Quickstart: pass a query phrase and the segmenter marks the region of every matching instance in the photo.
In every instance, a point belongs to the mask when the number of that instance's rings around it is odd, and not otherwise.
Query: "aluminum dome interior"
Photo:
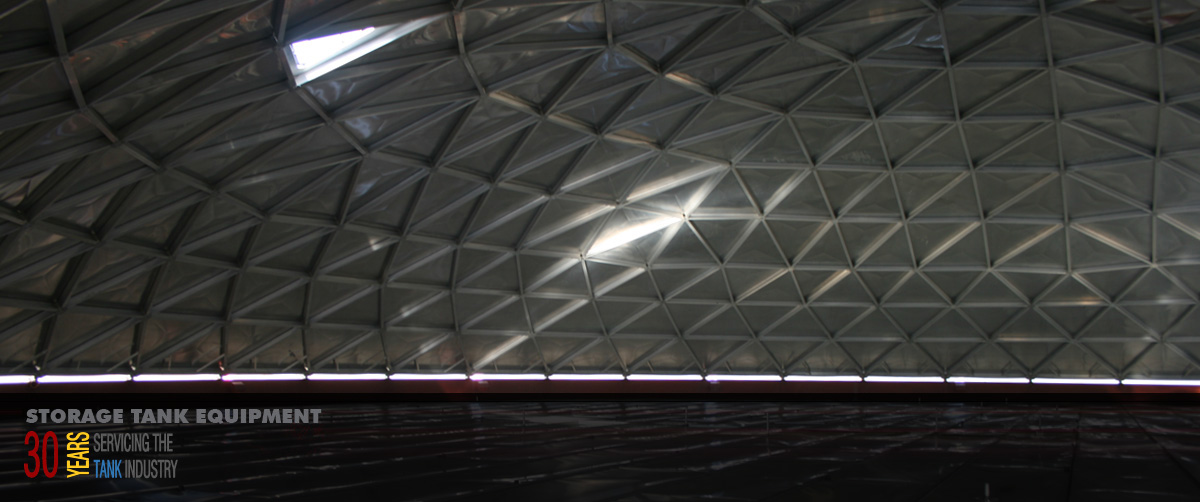
[[[146,0],[87,2],[24,0],[0,14],[0,372],[16,374],[246,372],[605,373],[1196,378],[1200,360],[1200,2],[1195,0],[1001,1],[626,1]],[[419,20],[421,25],[368,54],[298,87],[288,60],[290,43],[359,29],[399,26]]]

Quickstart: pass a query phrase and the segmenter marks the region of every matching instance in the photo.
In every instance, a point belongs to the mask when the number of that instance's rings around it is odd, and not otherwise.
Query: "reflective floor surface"
[[[20,441],[28,427],[12,414],[3,418],[1,457],[12,463],[0,473],[0,500],[405,500],[521,500],[653,502],[705,500],[720,501],[1200,501],[1200,407],[1151,404],[1047,404],[626,403],[446,403],[325,406],[319,425],[194,425],[174,428],[177,453],[179,478],[155,485],[148,481],[58,477],[31,483],[16,464],[26,455]],[[158,430],[153,426],[89,427],[89,431]]]

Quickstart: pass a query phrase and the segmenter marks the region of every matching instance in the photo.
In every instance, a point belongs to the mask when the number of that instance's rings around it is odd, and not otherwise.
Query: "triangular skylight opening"
[[[369,27],[364,29],[336,34],[307,40],[303,40],[292,43],[290,47],[295,60],[296,68],[300,70],[308,70],[335,57],[344,52],[362,38],[375,31],[375,27]]]
[[[288,59],[297,85],[303,85],[368,54],[402,37],[427,26],[442,16],[431,16],[400,24],[366,28],[293,42],[288,47]]]

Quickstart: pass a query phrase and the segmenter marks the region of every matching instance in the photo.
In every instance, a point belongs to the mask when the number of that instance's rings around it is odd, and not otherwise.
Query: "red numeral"
[[[33,458],[33,467],[32,471],[27,463],[24,466],[24,471],[27,477],[31,478],[35,477],[40,469],[40,460],[37,454],[38,445],[39,443],[38,435],[33,431],[29,431],[25,437],[25,443],[27,446],[31,437],[32,437],[34,444],[31,450],[29,450],[28,455]]]
[[[58,443],[56,434],[52,431],[48,431],[43,437],[42,452],[42,471],[47,478],[53,478],[57,471],[59,457],[58,450]],[[52,440],[54,445],[53,451],[55,455],[55,457],[53,464],[53,469],[50,468],[51,463],[47,460],[46,451],[47,446],[51,443]]]
[[[53,431],[49,431],[43,436],[43,440],[39,441],[37,433],[33,431],[28,431],[25,437],[25,444],[28,445],[32,437],[33,442],[33,446],[28,452],[28,456],[33,458],[33,464],[32,469],[28,463],[23,465],[25,475],[30,478],[36,477],[40,470],[47,478],[51,478],[55,476],[57,471],[59,458],[57,436]],[[53,441],[54,460],[53,464],[47,461],[47,449]],[[38,452],[39,442],[41,447],[41,457],[38,456]]]

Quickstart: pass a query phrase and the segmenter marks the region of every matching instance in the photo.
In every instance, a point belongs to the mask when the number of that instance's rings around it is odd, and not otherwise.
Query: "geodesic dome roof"
[[[1200,12],[1196,0],[1002,1],[461,1],[265,0],[80,2],[26,0],[0,14],[0,368],[11,373],[148,372],[520,372],[1189,377],[1200,364]],[[416,21],[422,26],[300,86],[289,62],[291,42]]]

